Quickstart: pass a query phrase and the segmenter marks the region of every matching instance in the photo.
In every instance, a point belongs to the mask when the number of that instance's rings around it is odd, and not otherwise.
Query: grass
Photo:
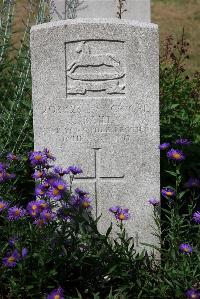
[[[160,35],[160,41],[164,40],[167,36],[172,35],[177,39],[180,38],[182,32],[184,27],[185,34],[190,44],[190,58],[187,63],[187,68],[191,72],[198,71],[200,68],[200,55],[199,57],[200,45],[199,33],[200,29],[200,0],[152,0],[152,22],[153,22],[159,25]]]

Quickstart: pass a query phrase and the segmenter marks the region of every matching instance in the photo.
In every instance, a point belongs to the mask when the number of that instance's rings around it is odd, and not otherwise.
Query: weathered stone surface
[[[62,166],[77,165],[81,166],[84,172],[80,179],[75,180],[74,184],[90,191],[94,201],[94,213],[102,214],[100,225],[102,232],[107,229],[112,218],[108,211],[109,207],[113,205],[119,205],[129,208],[133,218],[126,223],[129,235],[139,238],[139,242],[156,243],[152,234],[152,208],[147,203],[148,197],[159,196],[159,122],[158,34],[156,25],[151,24],[116,20],[96,19],[82,19],[48,23],[32,27],[31,34],[34,128],[35,147],[47,147],[56,155],[58,164]]]
[[[119,4],[119,0],[83,0],[85,1],[80,0],[81,5],[77,9],[76,13],[76,17],[81,18],[116,18],[118,9],[117,8]],[[126,0],[124,7],[128,10],[122,15],[122,19],[127,19],[140,21],[145,22],[150,22],[151,18],[151,11],[150,0]],[[65,0],[54,0],[58,13],[64,17],[65,13]],[[58,14],[54,13],[53,16],[53,20],[59,20]],[[66,10],[66,15],[68,14]]]

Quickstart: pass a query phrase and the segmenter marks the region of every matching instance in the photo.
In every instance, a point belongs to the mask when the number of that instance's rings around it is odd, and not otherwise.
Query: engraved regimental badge
[[[83,41],[67,42],[66,45],[66,70],[67,92],[67,97],[84,97],[82,96],[91,97],[110,97],[113,95],[125,95],[125,79],[124,46],[124,42],[120,41],[98,40],[81,40]]]

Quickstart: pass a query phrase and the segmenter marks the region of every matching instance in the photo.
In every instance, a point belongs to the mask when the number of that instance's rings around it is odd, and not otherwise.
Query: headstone
[[[77,8],[74,15],[72,17],[71,12],[72,8],[70,9],[66,9],[65,0],[54,0],[55,4],[58,15],[55,11],[53,15],[53,20],[58,20],[62,17],[63,18],[70,18],[74,17],[83,18],[89,18],[93,17],[98,18],[116,18],[119,4],[119,0],[79,0],[80,5]],[[123,7],[127,10],[122,14],[122,19],[128,19],[135,20],[143,22],[150,22],[151,18],[151,0],[126,0]],[[77,0],[74,0],[75,4]]]
[[[33,94],[34,139],[36,148],[46,147],[50,149],[57,158],[57,162],[60,166],[79,165],[83,170],[83,175],[74,181],[74,185],[90,191],[91,195],[94,199],[94,213],[98,216],[102,214],[99,227],[102,232],[106,231],[113,217],[108,211],[111,206],[118,205],[129,208],[131,213],[132,217],[126,224],[129,236],[138,237],[139,242],[155,243],[151,226],[153,225],[152,210],[147,201],[151,196],[159,197],[160,184],[159,179],[159,118],[158,35],[157,25],[137,22],[103,19],[80,19],[55,22],[34,26],[31,31],[32,72]]]

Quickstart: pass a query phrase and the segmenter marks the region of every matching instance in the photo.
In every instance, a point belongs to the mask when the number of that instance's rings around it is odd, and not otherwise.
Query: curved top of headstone
[[[84,0],[74,1],[70,6],[66,5],[65,0],[55,0],[53,9],[52,14],[52,21],[61,19],[82,18],[115,18],[119,17],[119,13],[122,19],[127,19],[149,22],[151,21],[151,0],[127,0],[121,1],[121,6],[119,0]]]
[[[48,28],[58,27],[67,25],[83,24],[105,24],[103,25],[110,24],[123,25],[132,26],[140,28],[144,28],[155,29],[157,30],[158,26],[157,24],[145,22],[141,22],[133,20],[118,19],[112,18],[81,18],[77,19],[71,19],[58,21],[50,22],[32,26],[31,29],[31,31],[33,31]]]

